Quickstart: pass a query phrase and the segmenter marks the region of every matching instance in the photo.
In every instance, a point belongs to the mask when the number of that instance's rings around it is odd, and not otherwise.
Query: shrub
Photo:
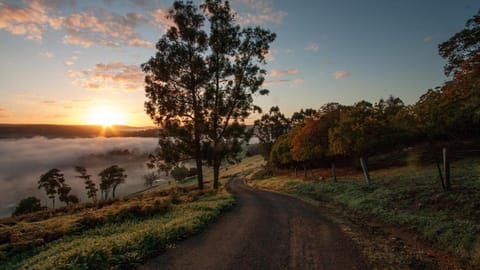
[[[12,215],[12,216],[16,216],[24,214],[36,212],[42,210],[42,207],[38,198],[32,196],[22,199],[19,204],[16,208]]]
[[[171,174],[173,178],[177,181],[182,181],[189,175],[189,171],[186,167],[182,166],[183,167],[176,167],[172,170]]]

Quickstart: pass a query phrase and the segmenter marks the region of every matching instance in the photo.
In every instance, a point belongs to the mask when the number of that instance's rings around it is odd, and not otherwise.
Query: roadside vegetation
[[[176,241],[180,240],[198,232],[225,210],[233,205],[233,197],[224,191],[205,190],[201,191],[192,186],[152,191],[95,204],[83,204],[60,208],[56,210],[47,210],[0,220],[0,269],[50,269],[54,268],[71,269],[118,269],[133,268],[146,259],[158,254]]]
[[[480,158],[470,158],[454,162],[452,166],[452,178],[454,182],[451,192],[444,192],[440,187],[431,184],[438,182],[437,168],[433,165],[429,166],[405,166],[371,171],[373,181],[370,186],[365,185],[361,174],[339,177],[335,183],[331,178],[320,181],[304,180],[300,177],[287,176],[285,173],[281,176],[250,180],[250,184],[258,188],[273,190],[321,202],[334,202],[340,207],[348,208],[355,216],[363,217],[365,224],[371,217],[384,223],[419,234],[422,242],[439,249],[447,251],[468,265],[480,265]],[[257,172],[256,177],[263,174]]]

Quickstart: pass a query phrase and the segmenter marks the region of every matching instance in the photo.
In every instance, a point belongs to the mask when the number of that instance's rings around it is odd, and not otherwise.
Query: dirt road
[[[323,218],[320,210],[313,206],[291,197],[253,189],[245,185],[242,179],[234,179],[228,184],[228,188],[237,198],[238,204],[233,210],[224,215],[204,232],[199,235],[190,238],[158,257],[148,262],[142,269],[286,269],[369,269],[351,240],[346,237],[336,225]]]

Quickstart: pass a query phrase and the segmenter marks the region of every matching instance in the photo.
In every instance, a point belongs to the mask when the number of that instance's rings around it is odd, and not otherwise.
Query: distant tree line
[[[97,195],[100,190],[100,200],[108,200],[110,195],[113,200],[116,196],[115,191],[120,184],[124,183],[127,177],[125,170],[117,165],[113,165],[106,168],[99,173],[100,181],[98,185],[92,180],[92,176],[88,174],[86,168],[81,166],[75,166],[75,170],[78,174],[76,177],[84,180],[85,188],[87,196],[93,203],[97,203],[98,199]],[[44,174],[43,173],[38,181],[38,188],[44,190],[47,196],[52,202],[52,208],[55,208],[56,199],[64,203],[68,206],[74,204],[78,204],[80,201],[76,195],[71,194],[72,188],[66,182],[64,175],[60,169],[54,168]],[[43,209],[40,204],[40,200],[34,197],[27,197],[20,202],[13,214],[14,215],[18,215],[37,211]]]
[[[330,164],[336,160],[356,157],[366,159],[372,155],[406,147],[419,142],[426,142],[432,145],[438,141],[449,141],[453,139],[474,138],[480,136],[480,11],[466,23],[466,28],[439,46],[439,54],[448,61],[445,67],[445,74],[450,78],[443,86],[428,90],[414,105],[407,105],[398,97],[391,96],[372,104],[363,100],[351,105],[344,105],[337,103],[327,103],[317,110],[309,109],[294,113],[290,118],[285,117],[278,107],[274,107],[255,122],[254,133],[259,138],[264,158],[273,166],[280,168],[303,168],[306,176],[307,169],[322,164]]]

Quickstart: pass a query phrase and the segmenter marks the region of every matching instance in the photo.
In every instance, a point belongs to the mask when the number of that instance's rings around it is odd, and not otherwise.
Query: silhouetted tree
[[[306,109],[302,109],[298,112],[294,112],[292,115],[291,119],[291,124],[294,126],[302,126],[304,123],[306,119],[314,117],[317,113],[317,110],[310,108]]]
[[[254,123],[254,135],[258,137],[261,144],[263,148],[263,155],[265,159],[268,159],[270,154],[271,149],[277,138],[284,134],[288,132],[290,128],[289,120],[280,111],[279,107],[275,106],[270,109],[268,113],[262,115],[260,119],[256,120]]]
[[[205,102],[205,94],[204,87],[209,78],[205,55],[208,45],[208,37],[203,28],[205,19],[193,2],[175,1],[168,17],[174,24],[156,44],[157,54],[141,66],[146,75],[145,80],[146,85],[145,89],[147,100],[145,104],[146,112],[159,127],[159,147],[172,149],[179,154],[179,158],[192,158],[196,159],[198,186],[199,190],[203,188],[202,151],[201,143],[202,136],[205,132],[205,112],[202,107]],[[168,156],[159,156],[159,158],[168,158]],[[162,151],[158,154],[166,153]]]
[[[267,90],[261,88],[264,78],[265,70],[259,68],[259,64],[265,64],[265,55],[269,49],[269,44],[275,39],[275,34],[261,28],[241,28],[235,21],[235,14],[230,8],[229,1],[207,0],[200,6],[202,12],[190,1],[175,1],[169,16],[176,26],[170,28],[157,44],[157,55],[141,66],[146,74],[146,91],[148,100],[145,105],[147,113],[161,127],[160,134],[159,147],[166,149],[157,152],[157,160],[168,159],[172,161],[167,163],[177,165],[179,161],[189,158],[196,159],[198,186],[203,189],[202,160],[207,160],[213,165],[214,175],[214,188],[218,188],[219,170],[222,160],[236,161],[241,148],[241,144],[249,138],[244,121],[250,114],[260,108],[253,105],[253,95],[258,94],[268,94]],[[168,156],[173,152],[177,153],[176,160]],[[203,24],[208,20],[208,28]]]
[[[57,191],[61,188],[65,181],[64,176],[59,169],[55,168],[50,170],[46,173],[42,175],[41,176],[38,182],[38,188],[40,189],[44,189],[47,195],[52,201],[52,208],[55,208],[55,200],[56,196],[59,192]]]
[[[41,201],[37,198],[32,196],[22,199],[20,202],[13,212],[12,216],[16,216],[20,215],[34,212],[42,210]]]
[[[444,58],[449,62],[445,65],[444,70],[446,75],[453,75],[456,77],[472,73],[478,74],[480,66],[480,9],[471,19],[467,20],[465,29],[457,33],[448,40],[439,45],[439,55]]]
[[[128,175],[124,174],[125,170],[117,165],[113,165],[111,166],[106,168],[99,173],[99,175],[101,178],[101,182],[100,186],[103,191],[105,195],[104,199],[108,199],[108,195],[110,188],[112,191],[112,198],[115,199],[115,193],[116,189],[120,184],[124,183]]]
[[[70,193],[72,189],[70,186],[64,183],[58,188],[58,192],[59,200],[64,203],[68,205],[72,202],[70,200],[72,195]]]
[[[75,171],[81,175],[74,176],[83,179],[85,183],[85,188],[87,191],[87,197],[93,201],[95,204],[97,201],[97,193],[98,189],[94,182],[93,183],[92,177],[91,175],[87,173],[87,169],[84,168],[86,167],[79,166],[75,166]]]
[[[260,111],[259,107],[253,105],[253,95],[257,93],[261,95],[267,94],[269,90],[261,89],[266,71],[260,68],[259,64],[265,64],[265,55],[276,36],[269,31],[259,27],[253,28],[248,27],[243,29],[235,22],[235,14],[230,8],[229,1],[215,0],[206,0],[202,7],[209,22],[210,28],[208,39],[209,50],[210,54],[206,57],[210,79],[206,87],[206,107],[208,127],[208,136],[211,152],[210,157],[213,164],[214,177],[213,182],[214,188],[218,188],[219,170],[222,160],[227,157],[231,161],[236,161],[237,155],[242,149],[241,144],[249,139],[244,121],[253,111]]]

